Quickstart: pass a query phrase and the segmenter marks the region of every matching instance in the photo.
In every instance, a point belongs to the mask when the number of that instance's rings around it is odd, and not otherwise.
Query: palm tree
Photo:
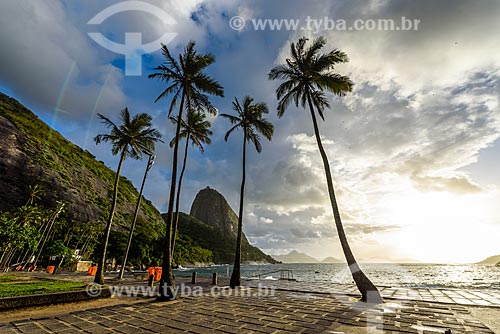
[[[214,133],[210,129],[211,123],[205,120],[206,116],[199,112],[188,110],[186,117],[186,121],[182,120],[181,125],[182,128],[179,135],[179,139],[184,138],[186,139],[182,169],[179,178],[177,189],[175,209],[175,215],[173,227],[171,246],[171,253],[174,253],[179,216],[180,197],[182,182],[185,171],[187,159],[189,142],[194,146],[198,147],[202,154],[204,153],[204,149],[203,144],[210,144],[211,142],[210,136]],[[174,146],[178,138],[174,137],[170,143],[170,147]],[[172,118],[173,122],[176,123],[178,119]]]
[[[142,196],[147,176],[154,163],[155,155],[150,154],[147,165],[142,182],[136,205],[132,222],[130,226],[129,235],[128,239],[127,244],[123,258],[121,267],[118,278],[119,280],[123,279],[125,268],[127,261],[133,237],[133,235],[138,216],[142,198]]]
[[[328,190],[335,222],[341,245],[354,280],[362,296],[362,301],[380,303],[382,299],[378,290],[362,271],[357,263],[348,243],[343,227],[335,195],[328,158],[322,144],[316,117],[316,113],[324,120],[323,110],[329,107],[329,103],[325,95],[325,91],[340,96],[352,91],[353,82],[347,77],[333,72],[334,66],[339,63],[346,63],[348,59],[347,55],[342,51],[335,49],[325,54],[319,52],[326,45],[325,37],[316,38],[306,49],[306,43],[308,39],[303,37],[296,43],[291,43],[291,58],[286,58],[286,64],[282,64],[275,67],[269,72],[269,80],[280,79],[285,80],[276,90],[277,98],[279,102],[277,110],[278,117],[282,117],[288,105],[293,101],[298,108],[299,102],[303,108],[309,107],[316,139],[319,150],[324,166]]]
[[[108,118],[98,113],[98,115],[102,122],[110,130],[110,134],[99,134],[94,139],[97,145],[103,142],[112,142],[112,155],[120,154],[120,158],[114,182],[113,198],[103,240],[101,244],[98,262],[98,268],[94,282],[100,284],[104,284],[104,276],[105,258],[107,246],[117,202],[119,178],[124,160],[129,157],[137,160],[142,158],[143,153],[154,152],[155,143],[160,140],[161,135],[158,130],[152,128],[152,117],[145,113],[138,114],[132,118],[126,107],[121,113],[120,120],[121,124],[117,125]]]
[[[242,163],[243,167],[242,178],[240,193],[240,197],[238,221],[237,240],[234,265],[230,281],[231,288],[235,288],[236,286],[240,286],[241,280],[240,276],[241,256],[242,234],[243,208],[246,173],[246,143],[248,141],[253,143],[258,153],[260,153],[262,149],[259,136],[257,132],[261,134],[270,141],[274,131],[274,126],[262,116],[268,113],[268,107],[264,102],[254,103],[252,97],[246,96],[243,101],[242,106],[236,97],[233,103],[233,110],[237,112],[238,116],[226,114],[221,114],[222,117],[228,118],[233,126],[228,130],[225,136],[225,141],[227,141],[230,134],[235,130],[239,128],[243,129],[243,148]]]
[[[195,42],[191,41],[186,47],[183,54],[179,54],[178,61],[174,59],[165,45],[162,45],[162,53],[165,58],[165,62],[155,68],[155,73],[149,75],[149,78],[155,78],[165,82],[168,86],[157,98],[154,102],[173,94],[168,113],[169,117],[179,98],[181,99],[177,119],[182,120],[182,116],[186,100],[188,105],[188,110],[204,110],[210,112],[215,113],[215,108],[210,104],[207,94],[219,96],[223,97],[223,89],[221,85],[206,74],[204,71],[208,66],[214,63],[215,59],[212,54],[198,54],[195,49]],[[167,300],[175,298],[172,288],[175,284],[172,272],[172,257],[171,247],[173,232],[173,214],[177,176],[178,148],[179,140],[176,140],[174,147],[170,187],[170,191],[167,215],[167,225],[162,266],[162,276],[160,280],[160,295],[159,300]],[[181,122],[177,122],[175,138],[179,138],[181,126]]]

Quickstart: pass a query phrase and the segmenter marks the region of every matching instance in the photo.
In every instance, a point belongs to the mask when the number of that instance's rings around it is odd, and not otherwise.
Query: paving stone
[[[373,330],[377,328],[385,333],[403,333],[412,334],[425,332],[442,333],[449,327],[455,333],[492,333],[489,329],[470,315],[467,309],[460,305],[435,303],[435,299],[442,291],[437,290],[419,291],[391,289],[381,290],[392,295],[404,295],[408,298],[421,298],[421,301],[399,300],[383,305],[369,305],[357,303],[352,297],[328,294],[320,294],[312,290],[305,293],[286,291],[276,291],[273,296],[259,297],[253,295],[239,296],[203,296],[180,298],[174,303],[155,303],[148,301],[132,305],[121,305],[65,314],[52,318],[28,319],[5,325],[0,324],[0,334],[23,333],[37,334],[58,333],[115,333],[130,334],[153,333],[264,333],[270,334],[289,333],[329,333],[350,332],[346,328],[368,329]],[[449,291],[450,298],[465,299],[474,303],[484,300],[484,294],[461,294],[455,291]],[[288,288],[300,288],[300,285],[288,284]],[[323,284],[322,291],[327,291],[328,286]],[[351,291],[352,287],[345,286],[345,290]]]

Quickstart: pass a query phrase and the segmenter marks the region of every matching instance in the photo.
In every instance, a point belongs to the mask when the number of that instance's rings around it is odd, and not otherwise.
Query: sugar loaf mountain
[[[109,210],[115,173],[101,161],[96,160],[92,154],[70,142],[46,124],[16,100],[0,93],[0,213],[13,211],[27,202],[31,187],[38,185],[43,189],[43,194],[37,204],[45,208],[55,208],[57,201],[64,201],[67,205],[61,217],[73,225],[93,223],[102,231]],[[223,196],[215,190],[207,187],[199,192],[194,200],[189,214],[179,214],[179,231],[174,259],[176,264],[232,263],[236,244],[237,216]],[[144,266],[161,263],[162,245],[166,225],[160,213],[148,199],[143,199],[129,259],[131,264]],[[129,225],[132,219],[138,192],[127,178],[121,176],[117,208],[113,229],[110,239],[108,257],[120,260],[126,244]],[[250,244],[244,235],[242,249],[242,261],[247,262],[275,263],[275,260]]]

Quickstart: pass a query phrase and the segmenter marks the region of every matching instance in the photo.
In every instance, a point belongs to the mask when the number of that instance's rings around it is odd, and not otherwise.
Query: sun
[[[487,199],[485,194],[478,193],[470,194],[457,194],[449,192],[420,192],[414,189],[413,191],[386,197],[380,214],[387,223],[402,226],[399,230],[385,237],[385,242],[389,242],[402,253],[425,262],[458,263],[476,262],[486,255],[493,255],[498,241],[499,227],[491,222],[493,209]]]

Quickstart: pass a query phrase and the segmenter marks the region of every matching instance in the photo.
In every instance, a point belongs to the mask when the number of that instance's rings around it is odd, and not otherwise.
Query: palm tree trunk
[[[122,264],[118,278],[119,280],[123,279],[124,272],[127,261],[128,255],[130,249],[134,231],[140,207],[145,183],[150,166],[151,158],[149,158],[147,167],[146,168],[142,182],[134,214],[132,223],[131,223],[128,240],[125,252],[123,257]]]
[[[184,152],[183,165],[179,178],[177,189],[175,215],[173,227],[173,234],[171,246],[171,251],[173,257],[174,252],[176,239],[177,235],[177,231],[179,218],[180,196],[183,176],[185,171],[188,152],[188,147],[190,138],[190,134],[186,138],[186,143]]]
[[[324,166],[328,189],[336,227],[343,251],[345,256],[351,273],[356,285],[362,296],[362,301],[372,303],[382,303],[383,301],[379,291],[376,287],[363,272],[360,268],[350,248],[342,223],[333,185],[332,176],[329,163],[328,158],[322,144],[318,127],[315,112],[309,95],[308,98],[308,102],[313,123],[314,130],[317,143]]]
[[[2,256],[0,258],[0,268],[2,263],[3,263],[3,259],[6,252],[6,251],[5,249],[2,253]]]
[[[230,281],[230,287],[234,289],[237,286],[241,286],[241,255],[242,233],[243,205],[244,205],[244,195],[246,175],[246,144],[247,140],[246,135],[246,130],[244,127],[243,132],[244,132],[242,165],[243,165],[242,179],[240,193],[239,213],[238,218],[238,223],[237,238],[234,265]]]
[[[175,281],[172,272],[172,253],[171,249],[172,237],[173,213],[175,196],[177,173],[177,168],[179,136],[180,132],[182,115],[183,111],[186,91],[183,91],[178,116],[178,123],[177,121],[174,149],[173,155],[172,170],[170,189],[170,194],[167,214],[166,231],[166,236],[164,244],[164,253],[162,265],[162,275],[160,281],[160,288],[159,286],[160,294],[158,300],[169,300],[174,299],[173,288],[175,285]]]
[[[116,206],[117,200],[119,179],[122,166],[125,156],[127,149],[127,145],[122,152],[117,170],[114,184],[114,188],[113,199],[107,224],[105,230],[104,240],[102,242],[100,252],[100,256],[98,262],[98,266],[95,277],[94,283],[100,284],[104,284],[104,278],[105,264],[106,252],[112,224]]]
[[[44,238],[38,246],[38,252],[36,257],[32,265],[35,267],[43,250],[45,243],[51,238],[49,238],[53,229],[54,224],[58,214],[58,212],[54,212],[53,216],[51,218],[50,224],[48,227],[47,232]]]

